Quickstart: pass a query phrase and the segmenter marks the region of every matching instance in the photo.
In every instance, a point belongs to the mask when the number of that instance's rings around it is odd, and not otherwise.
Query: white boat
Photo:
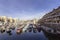
[[[29,25],[28,23],[22,30],[24,32],[26,32],[28,28],[28,24]]]
[[[5,27],[3,26],[1,27],[0,28],[1,33],[5,32]]]
[[[6,32],[9,33],[12,31],[8,28],[10,27],[7,27]]]

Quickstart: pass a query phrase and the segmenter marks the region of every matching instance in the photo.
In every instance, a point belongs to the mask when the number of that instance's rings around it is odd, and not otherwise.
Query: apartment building
[[[7,23],[12,23],[16,24],[17,23],[17,19],[15,18],[3,16],[0,16],[0,22],[4,24]]]
[[[54,28],[58,29],[56,28],[60,29],[60,5],[58,8],[54,9],[50,12],[43,16],[42,19],[39,20],[40,24],[50,27]]]

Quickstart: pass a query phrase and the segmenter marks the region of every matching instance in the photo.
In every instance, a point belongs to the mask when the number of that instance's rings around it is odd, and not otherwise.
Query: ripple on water
[[[8,35],[7,33],[2,34],[2,36],[0,33],[0,40],[47,40],[43,33],[44,32],[36,33],[28,32],[17,35],[15,31],[12,31],[12,35]]]

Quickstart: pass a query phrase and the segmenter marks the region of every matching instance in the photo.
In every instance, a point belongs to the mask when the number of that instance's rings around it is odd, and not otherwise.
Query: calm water
[[[38,33],[28,32],[23,33],[19,34],[17,34],[15,30],[11,30],[13,31],[10,33],[5,33],[7,32],[1,33],[0,34],[0,40],[47,40],[47,39],[44,34],[43,32]]]

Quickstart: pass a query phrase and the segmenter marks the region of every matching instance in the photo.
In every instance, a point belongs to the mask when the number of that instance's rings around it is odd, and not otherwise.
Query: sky
[[[24,19],[30,19],[37,18],[41,18],[47,13],[53,10],[53,9],[58,7],[59,5],[60,7],[60,0],[0,0],[0,16],[5,16],[14,18],[18,18],[23,20]]]

